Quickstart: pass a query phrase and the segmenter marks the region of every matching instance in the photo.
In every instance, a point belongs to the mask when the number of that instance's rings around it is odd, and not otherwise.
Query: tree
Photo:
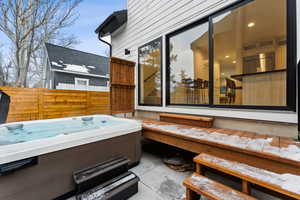
[[[53,40],[57,40],[60,33],[60,30],[73,24],[77,17],[75,13],[75,9],[82,0],[0,0],[0,30],[8,37],[11,42],[11,48],[13,52],[13,58],[12,60],[16,75],[16,79],[15,83],[17,87],[26,87],[28,75],[32,75],[33,68],[30,69],[30,66],[36,66],[31,64],[37,61],[44,43]]]
[[[1,52],[0,53],[0,86],[4,86],[5,84],[4,75],[5,77],[3,69],[4,67],[4,63],[3,58]]]
[[[9,76],[12,66],[12,63],[10,62],[7,63],[5,62],[2,54],[0,50],[0,86],[8,86],[10,85],[10,81],[9,80],[13,78]]]

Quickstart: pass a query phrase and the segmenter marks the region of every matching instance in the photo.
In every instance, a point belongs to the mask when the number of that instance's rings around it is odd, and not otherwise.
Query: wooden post
[[[89,115],[91,111],[90,112],[91,106],[91,96],[90,98],[91,94],[90,93],[92,92],[86,91],[86,96],[87,100],[86,101],[86,115]]]
[[[197,193],[196,193],[188,188],[186,188],[186,200],[197,200]]]
[[[244,180],[242,180],[242,189],[243,193],[248,194],[246,195],[251,195],[251,186],[249,182]]]
[[[41,120],[44,118],[43,113],[44,97],[44,90],[40,88],[41,89],[37,89],[38,91],[38,119]]]
[[[196,163],[196,173],[200,175],[203,175],[203,169],[199,163]]]
[[[135,83],[134,75],[135,71],[135,63],[130,61],[118,58],[112,57],[110,59],[110,91],[111,113],[113,114],[117,114],[134,112],[134,103],[135,97],[134,99]]]

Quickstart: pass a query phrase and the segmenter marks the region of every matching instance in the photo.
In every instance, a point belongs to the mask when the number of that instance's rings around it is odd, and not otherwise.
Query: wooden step
[[[160,121],[161,121],[180,124],[184,125],[195,126],[205,128],[211,128],[213,125],[214,118],[197,116],[188,115],[184,115],[172,114],[163,113],[161,114],[160,115]]]
[[[184,184],[187,189],[186,200],[196,200],[197,198],[195,194],[201,195],[207,197],[208,199],[215,200],[233,200],[231,199],[238,200],[254,200],[256,199],[252,197],[242,193],[222,184],[195,173],[193,175],[189,177],[184,180]]]
[[[218,157],[212,156],[208,154],[203,153],[194,158],[194,162],[196,162],[196,169],[197,173],[201,174],[202,165],[219,171],[232,176],[242,179],[243,183],[243,192],[250,194],[250,184],[255,184],[270,191],[285,195],[285,196],[297,199],[300,199],[300,176],[289,174],[280,174],[276,173],[266,170],[254,167],[246,164],[233,161],[226,160]]]

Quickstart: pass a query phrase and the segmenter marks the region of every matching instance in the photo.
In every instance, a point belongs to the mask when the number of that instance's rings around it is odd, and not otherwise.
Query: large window
[[[162,84],[161,75],[161,52],[162,42],[161,38],[153,41],[139,48],[139,105],[162,105],[161,90],[161,82]]]
[[[178,34],[170,38],[169,43],[169,53],[170,51],[169,59],[170,67],[169,65],[170,81],[170,104],[209,104],[208,87],[209,73],[208,50],[208,23],[204,23],[187,31]]]
[[[270,109],[284,109],[289,108],[294,109],[295,103],[291,98],[294,94],[295,82],[295,53],[292,41],[294,32],[293,21],[295,13],[291,12],[287,15],[288,6],[293,11],[290,4],[293,0],[273,0],[255,0],[253,1],[245,1],[241,3],[175,32],[167,35],[167,88],[167,104],[172,105],[204,105],[228,107],[240,107]]]
[[[273,0],[257,0],[238,8],[220,14],[212,18],[213,23],[214,67],[214,104],[250,105],[273,106],[286,106],[286,94],[287,43],[286,4],[286,0],[276,0],[275,4]]]

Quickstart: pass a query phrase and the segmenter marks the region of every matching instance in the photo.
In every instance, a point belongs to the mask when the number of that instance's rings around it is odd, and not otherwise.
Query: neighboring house
[[[212,116],[216,117],[215,126],[222,128],[228,128],[297,138],[297,81],[297,63],[300,57],[300,43],[296,36],[300,34],[300,2],[295,0],[267,0],[206,0],[192,1],[188,0],[172,1],[165,1],[127,0],[127,10],[113,13],[97,28],[96,32],[101,40],[105,39],[110,36],[112,51],[112,56],[137,62],[136,79],[137,86],[136,105],[137,115],[142,115],[148,117],[158,117],[158,113],[163,112]]]
[[[47,52],[48,58],[48,62],[46,76],[46,87],[53,89],[69,89],[80,90],[103,91],[108,91],[109,73],[109,60],[108,58],[80,51],[46,43],[45,45]]]

